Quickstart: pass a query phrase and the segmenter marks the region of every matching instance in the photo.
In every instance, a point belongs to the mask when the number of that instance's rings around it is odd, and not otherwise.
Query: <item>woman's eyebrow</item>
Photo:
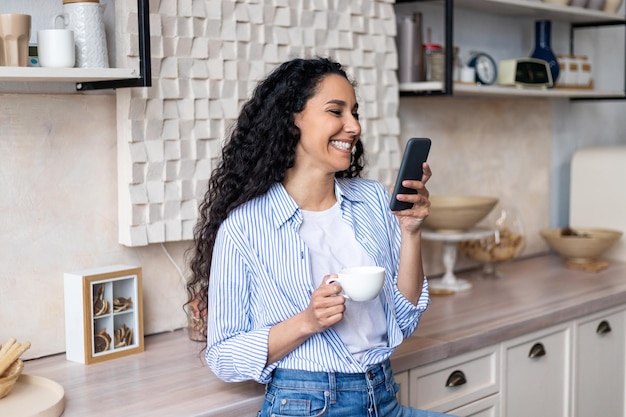
[[[336,99],[332,99],[328,101],[327,100],[326,104],[334,104],[342,106],[346,106],[346,102],[342,100]]]
[[[327,100],[326,104],[333,104],[345,107],[348,104],[344,101],[339,99],[332,99],[328,101]],[[353,110],[357,110],[359,107],[358,103],[355,103],[354,107],[353,105]]]

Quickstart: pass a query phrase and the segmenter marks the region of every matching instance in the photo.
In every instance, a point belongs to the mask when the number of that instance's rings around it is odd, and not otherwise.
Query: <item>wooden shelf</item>
[[[610,98],[621,99],[626,97],[625,91],[617,90],[613,91],[586,89],[550,88],[548,89],[507,87],[503,86],[491,86],[473,85],[458,83],[454,83],[453,88],[453,96],[460,96],[508,97],[532,97],[555,98]],[[400,83],[399,88],[400,94],[404,96],[412,96],[435,92],[439,94],[443,94],[443,83],[439,82],[424,82],[422,83]]]
[[[526,17],[538,19],[547,19],[565,22],[578,23],[625,21],[625,16],[592,9],[554,4],[537,0],[455,0],[455,7],[471,10],[475,10],[492,14],[510,15],[520,17]]]
[[[0,81],[7,82],[69,82],[74,83],[98,81],[111,80],[118,80],[132,78],[140,78],[138,73],[135,69],[119,68],[53,68],[31,67],[0,67]]]
[[[538,0],[454,0],[454,7],[461,9],[479,11],[483,13],[505,15],[538,19],[547,19],[565,22],[578,23],[625,21],[625,16],[613,13],[608,13],[603,11],[578,7],[555,4]],[[417,3],[417,0],[397,0],[396,4],[405,3]]]
[[[444,88],[444,83],[436,81],[428,81],[424,82],[399,83],[399,92],[406,92],[410,93],[415,92],[438,91],[443,92]]]

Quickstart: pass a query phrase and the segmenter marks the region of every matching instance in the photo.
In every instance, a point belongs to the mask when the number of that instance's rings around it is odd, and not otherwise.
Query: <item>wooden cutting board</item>
[[[0,400],[0,416],[7,417],[58,417],[63,413],[65,406],[64,390],[61,385],[47,378],[26,374],[22,374],[19,378],[9,394]]]
[[[609,264],[607,261],[600,261],[600,260],[584,263],[578,263],[565,260],[565,266],[572,269],[580,270],[588,272],[597,272],[603,270],[607,268]]]

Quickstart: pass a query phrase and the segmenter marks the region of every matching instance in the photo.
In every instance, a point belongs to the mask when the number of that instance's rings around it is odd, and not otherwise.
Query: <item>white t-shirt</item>
[[[299,230],[299,234],[309,248],[311,260],[313,284],[315,288],[320,286],[325,275],[337,273],[345,267],[374,265],[373,261],[356,240],[352,229],[348,223],[342,220],[339,203],[324,211],[310,211],[302,210],[303,220]],[[369,348],[379,346],[386,346],[387,342],[386,336],[387,332],[382,293],[372,301],[358,302],[346,299],[345,310],[343,319],[333,327],[358,361]]]

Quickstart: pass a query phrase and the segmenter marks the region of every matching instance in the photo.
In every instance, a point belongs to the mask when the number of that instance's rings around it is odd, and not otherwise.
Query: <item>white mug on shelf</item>
[[[464,83],[475,83],[475,70],[473,67],[465,66],[460,69],[460,81]]]
[[[38,53],[39,66],[43,67],[62,68],[70,68],[74,66],[75,62],[75,50],[74,35],[73,31],[66,29],[46,29],[37,31]]]

